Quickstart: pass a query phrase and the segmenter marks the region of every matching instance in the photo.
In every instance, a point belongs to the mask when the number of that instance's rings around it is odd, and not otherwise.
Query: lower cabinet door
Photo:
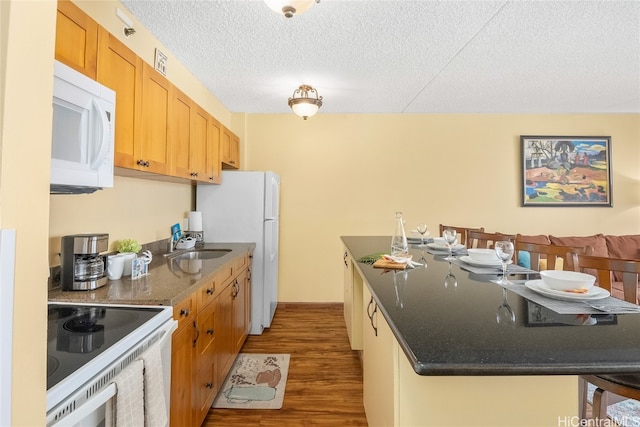
[[[192,370],[193,362],[193,344],[194,332],[193,321],[174,332],[172,339],[171,395],[170,422],[171,427],[176,427],[189,426],[193,425],[192,420],[192,388],[193,390],[192,382],[193,374]]]
[[[394,336],[383,316],[365,285],[363,291],[363,395],[365,411],[369,427],[386,426],[394,426],[396,417],[395,386],[395,377],[397,373],[396,364],[396,358],[394,354]]]

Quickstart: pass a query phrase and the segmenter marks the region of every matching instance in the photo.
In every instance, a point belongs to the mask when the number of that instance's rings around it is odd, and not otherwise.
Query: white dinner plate
[[[502,265],[500,261],[496,258],[495,262],[482,261],[474,259],[470,256],[463,256],[459,257],[459,259],[464,262],[470,265],[478,267],[501,267]],[[508,261],[507,265],[512,264],[511,260]]]
[[[611,294],[606,290],[597,286],[592,287],[587,293],[582,294],[560,291],[551,289],[541,280],[532,280],[525,282],[525,286],[535,292],[551,298],[565,300],[596,300],[606,298]]]
[[[434,242],[426,244],[430,249],[442,251],[447,251],[448,253],[448,248],[449,247],[440,245]],[[452,247],[454,252],[459,250],[465,248],[465,246],[461,244],[456,244]]]

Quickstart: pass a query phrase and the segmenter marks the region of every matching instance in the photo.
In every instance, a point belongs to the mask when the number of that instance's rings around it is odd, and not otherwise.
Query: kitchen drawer
[[[209,304],[213,301],[216,295],[216,285],[218,281],[217,275],[214,279],[205,285],[201,286],[197,293],[197,300],[198,314],[202,310]]]
[[[178,330],[195,320],[196,316],[195,303],[196,295],[191,295],[183,300],[179,303],[174,306],[173,313],[173,317],[178,323]]]
[[[196,407],[196,413],[195,417],[196,425],[201,425],[206,416],[209,411],[218,391],[218,386],[215,381],[215,367],[213,362],[199,370],[194,378],[194,390],[195,394],[193,402]]]
[[[216,303],[214,302],[205,307],[204,309],[198,313],[197,321],[198,337],[196,345],[197,354],[196,355],[198,361],[196,369],[200,369],[205,366],[213,364],[215,355],[214,351],[215,343],[215,315]]]
[[[216,283],[220,286],[219,291],[229,285],[232,279],[235,278],[236,272],[236,267],[235,258],[225,264],[219,268],[218,273],[216,276]]]
[[[235,259],[236,265],[236,273],[239,272],[248,267],[249,263],[249,252],[247,252],[242,255],[238,257]]]

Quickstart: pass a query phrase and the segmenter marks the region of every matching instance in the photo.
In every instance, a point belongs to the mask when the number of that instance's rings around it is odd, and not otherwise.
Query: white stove
[[[111,380],[150,346],[162,340],[163,371],[169,371],[164,375],[165,397],[169,408],[171,335],[177,324],[172,318],[172,308],[157,306],[136,306],[56,303],[50,302],[48,306],[47,385],[46,407],[47,413],[47,426],[60,425],[97,425],[103,422],[104,414],[95,413],[97,408],[104,412],[104,402],[97,402],[98,396],[109,401],[116,392]],[[110,387],[114,391],[105,397],[105,390]]]

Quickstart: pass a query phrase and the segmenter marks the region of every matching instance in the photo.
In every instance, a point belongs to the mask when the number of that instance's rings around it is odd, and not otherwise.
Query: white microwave
[[[113,186],[115,122],[115,92],[60,62],[55,60],[54,68],[53,113],[50,194],[73,194],[92,193],[96,190]]]

